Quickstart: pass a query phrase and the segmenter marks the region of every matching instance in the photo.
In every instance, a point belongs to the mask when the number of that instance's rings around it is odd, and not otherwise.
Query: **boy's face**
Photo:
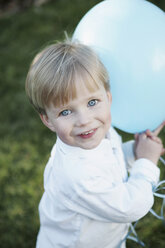
[[[60,139],[65,143],[69,145],[79,147],[85,149],[91,149],[97,147],[105,136],[110,126],[111,122],[110,108],[111,104],[111,96],[110,92],[107,92],[103,87],[99,89],[94,92],[90,92],[82,83],[77,92],[77,96],[75,99],[71,100],[65,105],[59,106],[61,107],[56,107],[52,104],[47,110],[46,108],[47,115],[41,115],[41,118],[44,124],[50,129],[55,132]]]

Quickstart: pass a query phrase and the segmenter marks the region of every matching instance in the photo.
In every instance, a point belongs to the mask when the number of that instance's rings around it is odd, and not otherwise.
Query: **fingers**
[[[159,144],[162,144],[163,145],[162,141],[158,136],[158,135],[161,131],[165,125],[165,121],[163,122],[152,132],[148,129],[143,133],[139,134],[137,133],[134,135],[136,143],[136,145],[139,141],[139,139],[143,139],[143,140],[147,138],[148,138],[155,142]],[[162,151],[162,155],[165,154],[165,150],[163,147]]]
[[[134,136],[135,140],[138,140],[139,136],[139,134],[137,132]]]
[[[155,134],[148,129],[147,129],[145,133],[148,137],[151,137],[155,135]]]
[[[160,138],[154,135],[154,133],[149,130],[148,128],[145,133],[147,136],[148,137],[152,139],[154,141],[161,144],[162,142]]]
[[[134,136],[135,139],[137,139],[139,135],[137,132]]]
[[[165,148],[163,148],[161,154],[161,156],[165,154]]]
[[[141,134],[137,133],[134,135],[134,136],[136,143],[139,142],[139,139],[143,139],[143,140],[147,138],[148,137],[146,133],[145,132],[143,133],[139,133]]]
[[[165,121],[161,123],[153,132],[154,135],[157,136],[158,136],[158,135],[161,131],[165,125]]]
[[[142,135],[145,133],[147,136],[148,137],[158,136],[158,135],[165,126],[165,121],[163,121],[155,130],[151,132],[148,128],[144,133],[142,133]],[[141,136],[141,134],[137,133],[134,135],[135,140],[136,139],[140,138],[139,137],[140,134]]]
[[[152,136],[151,139],[156,142],[160,144],[162,144],[162,142],[160,138],[156,136]]]

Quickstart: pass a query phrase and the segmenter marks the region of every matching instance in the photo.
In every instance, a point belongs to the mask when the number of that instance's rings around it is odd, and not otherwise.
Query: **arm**
[[[126,182],[118,181],[113,181],[112,178],[109,178],[102,174],[102,169],[98,172],[94,171],[93,176],[85,181],[80,180],[76,187],[75,192],[73,188],[71,195],[73,196],[70,203],[69,207],[75,211],[79,211],[84,214],[88,215],[92,218],[100,218],[105,221],[120,222],[130,222],[135,221],[142,217],[149,211],[152,206],[154,202],[152,188],[158,183],[160,171],[156,165],[162,151],[162,144],[156,142],[150,138],[147,137],[146,134],[140,134],[139,137],[138,142],[135,148],[136,155],[137,159],[134,163],[131,171],[130,176]],[[113,165],[110,166],[113,168]]]
[[[131,167],[132,169],[133,163],[134,163],[136,159],[135,158],[134,148],[135,146],[135,141],[133,140],[132,140],[122,143],[122,149],[123,151],[126,164],[127,169],[130,173]]]
[[[151,131],[147,129],[146,132],[140,135],[141,134],[135,134],[135,140],[133,140],[123,143],[122,146],[123,151],[127,167],[127,170],[130,172],[131,169],[133,164],[138,157],[139,159],[139,147],[137,148],[139,140],[139,137],[141,137],[141,135],[145,134],[146,136],[147,137],[156,142],[162,145],[162,142],[158,136],[161,131],[165,125],[165,122],[162,122],[152,133]],[[162,150],[161,155],[164,154],[165,150],[163,147]],[[141,156],[140,154],[140,157],[143,157],[143,155]],[[157,161],[154,162],[157,163]]]
[[[102,171],[97,168],[97,170],[93,171],[93,175],[85,179],[80,177],[78,182],[72,182],[71,188],[68,184],[63,192],[66,199],[65,203],[68,208],[73,211],[86,216],[93,219],[101,221],[108,222],[127,223],[135,221],[143,217],[149,211],[152,206],[154,201],[152,189],[153,185],[157,184],[159,177],[159,170],[153,163],[148,160],[144,159],[140,159],[136,161],[130,176],[126,182],[113,182],[113,174],[111,178],[107,175],[103,174]]]

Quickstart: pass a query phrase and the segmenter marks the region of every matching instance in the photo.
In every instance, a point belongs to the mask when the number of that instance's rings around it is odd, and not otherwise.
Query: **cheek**
[[[68,139],[70,135],[71,129],[70,131],[70,126],[68,125],[66,125],[65,120],[64,122],[56,123],[56,133],[59,138],[64,142],[65,142],[65,144]]]
[[[104,121],[107,128],[108,130],[110,128],[111,122],[111,116],[110,109],[106,109],[108,110],[104,113]]]
[[[111,114],[109,110],[109,113],[107,115],[107,124],[109,128],[111,124]]]
[[[107,110],[107,120],[111,126],[111,102],[109,102]]]
[[[111,116],[110,107],[106,108],[103,112],[103,117],[106,122],[112,121],[111,120]]]
[[[68,138],[68,134],[66,128],[65,130],[61,129],[58,129],[56,132],[57,136],[65,143],[67,143]]]

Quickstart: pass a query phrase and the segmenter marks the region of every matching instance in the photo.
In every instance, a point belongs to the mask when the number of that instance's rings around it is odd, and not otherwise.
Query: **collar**
[[[65,144],[58,136],[57,139],[56,143],[57,149],[58,149],[64,154],[71,154],[75,155],[78,154],[79,156],[83,155],[81,156],[87,155],[91,156],[92,154],[96,154],[96,153],[104,150],[106,153],[107,147],[108,149],[110,145],[112,149],[113,148],[117,148],[118,145],[116,144],[118,143],[116,139],[116,131],[111,127],[106,135],[106,136],[96,148],[90,149],[83,149],[79,147],[72,146]]]

